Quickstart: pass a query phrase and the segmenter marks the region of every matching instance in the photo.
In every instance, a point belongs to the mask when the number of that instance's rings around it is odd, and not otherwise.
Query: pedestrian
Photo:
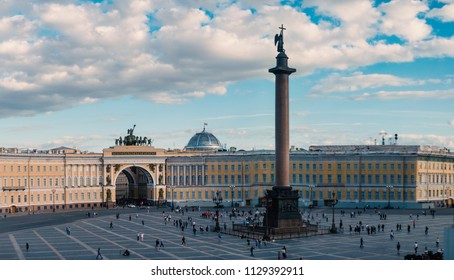
[[[182,237],[182,241],[181,245],[186,245],[186,240],[184,236]]]
[[[144,233],[141,233],[140,236],[141,241],[145,240],[144,239]]]
[[[142,221],[142,225],[144,226],[144,222],[145,223],[143,219]]]
[[[140,239],[140,234],[138,231],[136,237],[138,242]]]
[[[129,221],[131,221],[131,215],[129,215]]]
[[[102,261],[103,257],[101,254],[100,248],[98,248],[96,259],[98,259],[96,260],[101,259]]]
[[[254,256],[254,253],[253,252],[255,248],[254,246],[251,246],[250,251],[250,256]]]
[[[26,248],[27,253],[29,249],[29,244],[27,241],[25,246]],[[438,246],[437,245],[437,247],[438,247]]]
[[[363,248],[364,244],[363,238],[361,236],[360,241],[360,248]]]
[[[427,225],[425,228],[425,235],[429,234],[428,233],[428,231],[429,229]]]
[[[439,239],[437,236],[436,242],[436,246],[438,249],[439,246],[439,242],[440,244]]]
[[[414,246],[415,254],[417,254],[418,247],[418,243],[416,242],[415,241]]]
[[[218,240],[221,241],[222,239],[221,233],[218,233]]]
[[[400,252],[400,246],[401,248],[400,242],[398,242],[396,247],[397,249],[397,253],[399,256]]]
[[[161,248],[164,248],[163,240],[161,238],[160,243],[159,247]]]
[[[394,234],[393,230],[391,230],[390,237],[391,240],[395,239],[394,238]]]
[[[287,257],[287,251],[285,246],[283,246],[282,249],[282,255],[283,259],[286,259]]]
[[[111,221],[110,223],[110,229],[114,228],[113,227],[113,223]]]
[[[160,243],[160,240],[158,239],[156,239],[155,244],[155,249],[159,250],[158,249]]]

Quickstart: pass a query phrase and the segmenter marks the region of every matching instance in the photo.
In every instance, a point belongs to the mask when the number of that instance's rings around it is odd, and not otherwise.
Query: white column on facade
[[[106,177],[106,166],[104,163],[102,170],[102,174],[103,180],[102,184],[105,185],[106,185],[107,182]]]
[[[202,164],[202,179],[201,179],[202,181],[202,185],[205,185],[206,181],[205,183],[205,166],[206,165]]]
[[[166,168],[164,163],[162,164],[163,166],[163,172],[162,176],[163,176],[162,184],[165,185],[166,185],[167,181],[166,176]]]
[[[110,183],[111,186],[114,185],[115,181],[114,183],[113,178],[114,180],[113,175],[114,169],[113,171],[114,167],[112,165],[110,169],[110,173],[111,185]]]
[[[158,178],[159,174],[159,166],[161,165],[157,164],[156,165],[155,170],[155,174],[154,176],[156,181],[155,184],[156,186],[159,182],[159,176]]]
[[[199,171],[199,166],[198,163],[195,167],[195,185],[199,185],[198,177]]]
[[[186,166],[185,165],[181,166],[183,167],[183,185],[187,185],[186,178]]]
[[[71,170],[71,186],[73,186],[74,188],[75,184],[75,180],[76,168],[74,164],[71,164],[70,168]]]
[[[179,165],[177,165],[177,181],[178,185],[181,185],[182,184],[180,179],[181,173],[181,166]]]
[[[89,171],[89,186],[92,186],[93,184],[93,165],[91,164],[88,165]]]
[[[99,167],[96,163],[95,165],[95,170],[96,168],[95,173],[96,178],[95,182],[96,184],[94,185],[98,185],[99,183]]]

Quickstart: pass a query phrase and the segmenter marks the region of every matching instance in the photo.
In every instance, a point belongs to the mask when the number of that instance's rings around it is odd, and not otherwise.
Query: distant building
[[[110,207],[116,204],[136,203],[147,205],[166,204],[213,206],[213,199],[217,194],[222,196],[224,205],[260,205],[266,191],[274,185],[275,159],[274,150],[238,151],[234,149],[226,150],[215,136],[204,130],[191,138],[184,150],[168,150],[156,148],[146,141],[137,141],[140,145],[117,145],[104,149],[102,153],[88,153],[65,147],[42,151],[0,148],[0,210],[2,214],[18,212],[29,212],[98,207]],[[447,149],[429,146],[379,145],[336,145],[330,146],[311,146],[308,150],[292,147],[290,154],[290,184],[300,195],[300,207],[328,205],[335,198],[339,207],[387,207],[414,208],[452,206],[454,197],[454,154]],[[130,138],[135,137],[130,130]]]

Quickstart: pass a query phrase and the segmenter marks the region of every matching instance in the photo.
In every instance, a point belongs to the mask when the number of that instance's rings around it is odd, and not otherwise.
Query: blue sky
[[[114,139],[124,135],[136,123],[135,134],[154,139],[154,146],[161,148],[183,148],[194,133],[201,131],[204,124],[227,147],[235,146],[240,149],[274,149],[274,76],[267,71],[275,65],[276,49],[272,41],[282,23],[286,28],[284,40],[290,66],[298,70],[290,76],[290,144],[303,148],[316,144],[379,144],[384,131],[387,139],[397,133],[399,144],[434,145],[454,149],[454,0],[428,1],[405,0],[379,1],[356,0],[340,1],[163,1],[134,0],[128,1],[88,1],[64,0],[33,1],[2,0],[0,4],[0,128],[2,132],[0,147],[11,147],[45,149],[61,146],[76,147],[85,151],[99,152],[115,143]]]

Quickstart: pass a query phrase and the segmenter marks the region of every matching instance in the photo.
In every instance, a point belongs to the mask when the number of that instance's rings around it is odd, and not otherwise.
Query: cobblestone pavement
[[[402,260],[405,255],[414,253],[414,243],[418,242],[420,254],[425,249],[436,251],[436,239],[440,240],[439,248],[443,248],[443,229],[454,224],[454,209],[443,209],[433,217],[429,215],[422,215],[421,210],[390,210],[385,221],[371,209],[354,217],[349,217],[352,210],[345,209],[346,215],[340,215],[340,210],[336,210],[335,219],[338,228],[341,218],[344,231],[337,234],[329,234],[289,240],[278,240],[274,243],[262,244],[254,250],[254,256],[250,256],[250,247],[245,239],[227,235],[218,236],[215,232],[202,232],[198,230],[195,235],[190,228],[184,231],[173,225],[173,219],[181,219],[186,222],[190,216],[195,223],[197,228],[215,225],[211,219],[203,218],[200,211],[191,211],[184,213],[171,213],[170,208],[149,210],[123,209],[102,210],[95,216],[81,218],[83,213],[78,213],[78,219],[64,219],[54,213],[9,218],[0,220],[0,260],[95,260],[99,249],[104,259],[189,260],[230,260],[277,259],[282,246],[287,246],[287,259],[326,260]],[[314,221],[326,226],[332,224],[332,211],[328,208],[311,210]],[[384,229],[368,235],[366,231],[359,233],[349,232],[349,225],[355,226],[361,221],[362,225],[377,226],[384,223]],[[164,247],[159,249],[154,248],[156,239],[163,240]],[[223,216],[221,224],[232,224],[227,214]],[[52,223],[39,224],[39,220],[48,220],[52,217]],[[397,254],[396,245],[399,241],[401,245],[400,254]],[[170,222],[164,222],[164,216],[171,214]],[[131,252],[127,258],[121,254],[127,249]],[[396,224],[402,224],[402,231],[396,231]],[[360,237],[364,242],[364,247],[360,249]],[[186,240],[186,245],[181,245],[183,235]],[[389,238],[392,229],[394,233],[394,239]],[[71,235],[67,233],[67,227],[71,227]],[[424,234],[426,225],[429,233]],[[407,233],[407,225],[412,229]],[[14,230],[20,224],[20,230]],[[139,236],[143,232],[143,241]],[[251,241],[251,245],[255,245],[255,241]],[[28,242],[29,250],[25,249]],[[120,212],[119,219],[115,217]]]

